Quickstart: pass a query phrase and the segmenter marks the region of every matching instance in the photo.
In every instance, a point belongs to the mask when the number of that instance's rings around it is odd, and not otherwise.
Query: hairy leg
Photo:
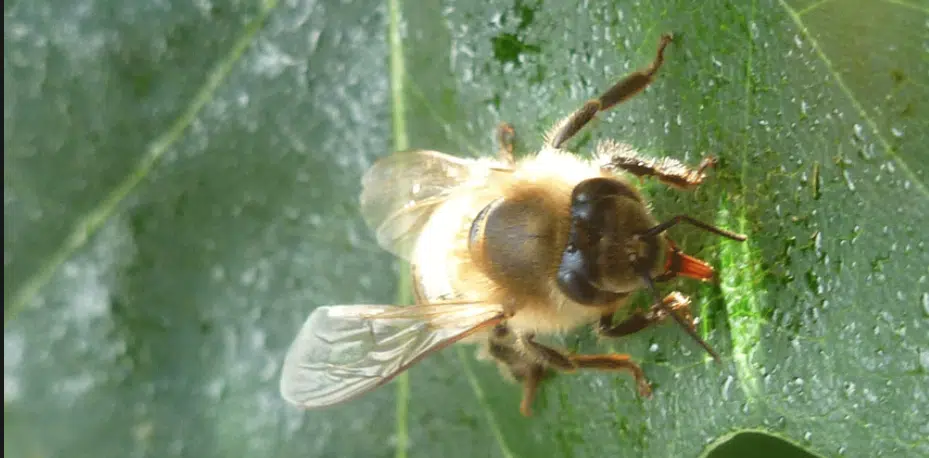
[[[609,315],[602,317],[595,330],[601,335],[607,337],[620,337],[633,334],[660,322],[668,318],[667,308],[654,305],[646,312],[639,312],[632,315],[620,323],[613,324],[613,317]],[[689,309],[690,299],[678,292],[673,292],[664,298],[664,304],[693,327],[693,319]]]
[[[666,47],[672,40],[672,34],[663,34],[660,40],[657,52],[653,61],[648,67],[639,70],[625,77],[603,93],[597,98],[589,101],[571,115],[560,122],[548,138],[548,146],[558,148],[565,142],[575,135],[594,118],[597,113],[607,110],[639,93],[652,83],[657,72],[663,64],[664,58],[663,54]]]
[[[609,171],[622,170],[642,178],[647,177],[654,177],[664,184],[682,190],[691,190],[702,184],[706,176],[705,171],[716,164],[716,159],[712,157],[707,157],[703,159],[696,169],[691,168],[673,158],[647,158],[636,155],[629,151],[624,151],[611,157],[608,162],[601,167]]]

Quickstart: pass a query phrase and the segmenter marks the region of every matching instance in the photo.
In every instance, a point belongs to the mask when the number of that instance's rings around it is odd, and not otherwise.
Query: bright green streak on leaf
[[[765,303],[764,292],[760,287],[763,283],[758,266],[758,254],[752,252],[752,240],[749,234],[749,240],[742,243],[728,241],[721,243],[720,263],[723,267],[721,274],[721,287],[727,307],[732,343],[732,357],[736,366],[740,386],[749,400],[756,400],[763,395],[757,370],[753,363],[753,358],[759,345],[763,320],[761,316],[761,304]],[[717,221],[720,226],[729,227],[734,220],[728,216],[728,211],[724,209]],[[735,219],[740,232],[748,235],[745,216]]]

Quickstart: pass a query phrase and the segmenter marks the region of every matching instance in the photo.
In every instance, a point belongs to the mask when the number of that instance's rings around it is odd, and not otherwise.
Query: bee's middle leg
[[[595,330],[601,335],[607,337],[621,337],[638,332],[667,318],[666,308],[656,305],[646,312],[637,312],[620,323],[614,324],[612,315],[602,316]],[[673,292],[664,298],[663,303],[693,328],[693,319],[689,309],[690,299],[677,292]]]
[[[616,354],[582,355],[566,354],[534,341],[531,336],[521,336],[520,346],[527,349],[532,358],[539,359],[543,367],[568,372],[572,372],[579,369],[619,371],[626,371],[630,372],[636,383],[640,395],[644,397],[651,397],[651,387],[640,366],[632,360],[629,354]],[[524,393],[520,411],[526,416],[530,415],[530,408],[536,392],[539,381],[544,373],[531,374],[524,379]]]
[[[544,345],[533,340],[532,335],[517,335],[504,325],[498,325],[494,330],[489,341],[489,353],[517,380],[523,384],[523,394],[519,411],[525,416],[531,416],[531,408],[541,383],[553,370],[571,372],[578,369],[621,370],[629,371],[635,379],[640,395],[648,397],[651,393],[651,388],[640,366],[631,360],[628,354],[570,355]]]
[[[644,397],[651,397],[651,387],[640,366],[632,360],[630,355],[626,354],[601,354],[599,355],[575,355],[570,357],[579,369],[592,369],[618,371],[622,370],[630,372],[634,378],[640,395]]]
[[[541,383],[550,373],[550,367],[538,357],[527,354],[520,336],[516,336],[506,325],[498,325],[493,331],[489,340],[488,352],[513,378],[522,383],[523,387],[523,394],[520,406],[520,411],[523,416],[531,416],[531,408]],[[558,353],[553,350],[549,349],[552,353]]]
[[[648,398],[651,394],[651,388],[640,366],[632,360],[630,355],[626,354],[574,355],[575,354],[566,355],[557,350],[545,346],[532,340],[530,335],[525,341],[524,345],[529,345],[537,358],[545,358],[545,364],[554,369],[570,372],[580,369],[588,369],[618,371],[628,371],[633,375],[640,395]],[[534,395],[534,387],[531,387],[530,394]],[[524,402],[526,398],[524,394]]]

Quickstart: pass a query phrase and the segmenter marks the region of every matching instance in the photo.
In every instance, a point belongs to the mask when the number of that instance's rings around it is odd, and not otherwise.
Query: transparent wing
[[[472,191],[486,186],[495,178],[506,176],[509,171],[502,165],[491,161],[459,158],[434,151],[419,150],[394,153],[378,161],[366,173],[362,180],[361,211],[369,227],[374,230],[379,244],[396,255],[408,260],[420,231],[436,208],[457,192]]]
[[[348,400],[385,383],[424,357],[486,327],[494,325],[502,319],[503,309],[499,304],[468,303],[436,304],[403,307],[379,305],[351,305],[319,307],[312,312],[289,349],[284,362],[280,384],[281,395],[289,402],[307,408],[324,407]]]

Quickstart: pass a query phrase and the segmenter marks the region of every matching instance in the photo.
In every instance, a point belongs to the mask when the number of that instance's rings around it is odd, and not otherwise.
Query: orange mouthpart
[[[703,281],[711,280],[714,276],[715,270],[707,263],[697,258],[685,254],[678,249],[673,243],[669,243],[667,256],[667,260],[665,268],[668,273],[692,278]]]

